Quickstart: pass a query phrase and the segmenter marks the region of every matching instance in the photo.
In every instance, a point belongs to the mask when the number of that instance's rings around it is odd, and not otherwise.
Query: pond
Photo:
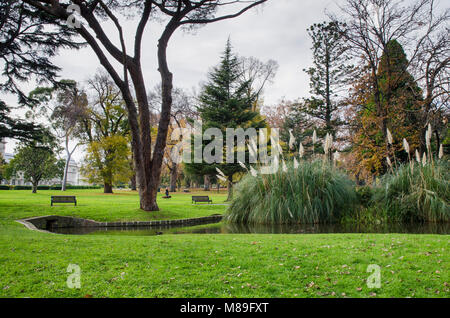
[[[169,234],[296,234],[341,233],[398,233],[421,234],[450,234],[450,223],[426,223],[404,224],[354,225],[354,224],[314,224],[302,225],[298,224],[292,225],[249,225],[229,224],[221,222],[210,224],[187,227],[92,227],[64,228],[58,228],[50,229],[51,232],[62,234],[67,234],[112,235],[132,235],[145,236]]]

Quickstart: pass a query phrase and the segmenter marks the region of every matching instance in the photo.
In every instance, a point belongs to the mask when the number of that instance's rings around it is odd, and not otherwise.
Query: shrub
[[[356,188],[356,192],[360,203],[363,207],[368,207],[370,203],[372,200],[373,191],[371,187],[369,186],[362,186]]]
[[[296,170],[292,165],[288,165],[288,171],[284,172],[280,170],[274,175],[259,175],[255,177],[248,175],[237,185],[234,196],[225,218],[228,222],[245,223],[259,223],[272,224],[295,223],[330,223],[338,221],[345,213],[350,212],[356,206],[357,198],[353,182],[344,174],[332,167],[319,161],[314,162],[303,162]]]
[[[32,190],[32,186],[19,185],[15,185],[13,189],[16,190]]]
[[[49,190],[50,188],[50,186],[46,185],[40,185],[42,186],[38,186],[37,189],[38,190]]]
[[[9,190],[12,188],[8,185],[0,185],[0,190]]]
[[[382,185],[376,189],[374,197],[374,203],[387,212],[388,218],[392,221],[415,222],[413,221],[446,222],[450,221],[450,196],[449,181],[450,173],[448,161],[439,161],[435,163],[423,166],[419,164],[414,164],[412,170],[410,165],[403,165],[398,168],[392,173],[385,175],[382,179]]]
[[[67,188],[65,189],[98,189],[102,188],[102,186],[94,185],[95,186],[83,185],[78,186],[76,185],[69,185],[65,187]]]

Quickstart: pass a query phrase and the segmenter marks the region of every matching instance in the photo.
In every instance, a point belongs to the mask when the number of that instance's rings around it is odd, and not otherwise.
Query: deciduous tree
[[[423,48],[423,44],[427,38],[440,31],[443,23],[448,20],[449,10],[445,8],[443,11],[437,10],[434,0],[416,0],[406,3],[402,1],[390,0],[346,0],[341,7],[338,15],[329,15],[333,22],[344,22],[345,28],[341,30],[348,43],[354,58],[358,60],[361,68],[366,70],[359,73],[365,77],[362,81],[371,81],[367,83],[373,90],[372,102],[377,119],[375,124],[385,142],[384,147],[386,153],[388,148],[387,137],[387,130],[389,123],[388,110],[385,106],[390,104],[389,95],[383,95],[381,73],[378,72],[382,56],[389,60],[388,45],[394,40],[403,45],[405,50],[408,54],[408,65],[402,69],[408,71],[412,61],[416,60]],[[387,165],[383,163],[382,170],[386,170]]]
[[[128,136],[130,132],[127,119],[127,114],[120,90],[115,85],[106,73],[98,73],[93,78],[88,81],[89,87],[93,93],[92,99],[86,109],[86,113],[81,120],[81,137],[87,145],[87,153],[82,170],[91,182],[103,181],[105,193],[112,193],[112,186],[118,182],[125,182],[124,178],[130,178],[132,174],[131,170],[130,159],[131,156]]]
[[[131,131],[133,156],[139,185],[140,203],[141,209],[148,211],[158,210],[156,199],[166,143],[172,103],[172,89],[173,75],[170,71],[167,59],[167,49],[170,39],[177,29],[183,27],[188,29],[197,26],[224,20],[234,18],[263,3],[268,0],[234,1],[210,0],[155,0],[133,1],[74,0],[69,2],[79,7],[82,20],[79,28],[74,29],[94,51],[98,58],[122,93],[128,113],[129,126]],[[144,32],[151,17],[157,16],[164,21],[167,17],[167,22],[158,41],[158,50],[157,57],[162,86],[162,109],[153,154],[151,150],[151,138],[150,115],[146,89],[141,62],[142,43]],[[56,25],[62,29],[69,28],[63,24],[72,15],[67,10],[69,1],[25,0],[20,1],[34,8],[36,12],[41,12],[54,21]],[[120,13],[125,11],[130,16],[136,17],[138,21],[136,30],[132,36],[135,40],[134,45],[131,49],[126,46],[128,42],[120,21]],[[114,26],[121,44],[117,45],[106,33],[102,20],[109,20]],[[234,12],[221,15],[217,13],[223,6]],[[131,79],[137,103],[137,108],[134,100],[129,79]],[[120,69],[115,68],[116,64],[120,65]]]
[[[66,190],[67,179],[69,164],[73,154],[81,142],[78,139],[73,146],[69,144],[79,137],[81,132],[81,120],[87,116],[87,95],[83,90],[79,88],[77,83],[72,80],[61,80],[59,84],[52,87],[39,87],[35,89],[28,95],[34,106],[33,112],[29,112],[29,117],[37,118],[41,116],[49,122],[55,136],[63,142],[66,155],[64,171],[61,189],[62,191]]]
[[[54,152],[55,148],[49,143],[41,144],[35,143],[21,143],[16,149],[14,158],[8,163],[7,170],[7,179],[9,179],[13,176],[18,176],[19,173],[22,173],[25,180],[32,183],[32,192],[36,193],[40,181],[52,179],[61,172],[57,165],[57,159]]]
[[[81,170],[84,176],[92,183],[104,183],[104,193],[113,193],[112,186],[120,183],[127,182],[131,176],[132,172],[129,159],[130,155],[130,151],[127,138],[125,136],[117,135],[111,135],[107,136],[101,136],[99,139],[88,144],[86,151],[86,153]]]

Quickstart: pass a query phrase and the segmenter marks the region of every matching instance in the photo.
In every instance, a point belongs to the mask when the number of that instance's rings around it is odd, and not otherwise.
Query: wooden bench
[[[210,197],[208,196],[192,196],[192,202],[196,203],[199,202],[203,202],[212,203],[212,200],[208,198]]]
[[[76,197],[74,196],[51,196],[51,205],[52,207],[54,203],[74,203],[75,207],[77,204]]]

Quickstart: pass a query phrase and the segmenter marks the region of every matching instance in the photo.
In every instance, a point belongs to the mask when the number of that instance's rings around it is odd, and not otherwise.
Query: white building
[[[67,185],[88,185],[88,184],[81,174],[77,162],[71,159],[69,165],[67,180]],[[31,185],[31,183],[25,181],[23,177],[23,173],[19,173],[17,177],[7,181],[2,179],[1,184],[18,185]],[[14,156],[14,154],[6,153],[6,142],[0,139],[0,153],[6,162],[7,164]],[[63,181],[57,178],[49,180],[42,180],[39,185],[48,185],[61,184]]]

